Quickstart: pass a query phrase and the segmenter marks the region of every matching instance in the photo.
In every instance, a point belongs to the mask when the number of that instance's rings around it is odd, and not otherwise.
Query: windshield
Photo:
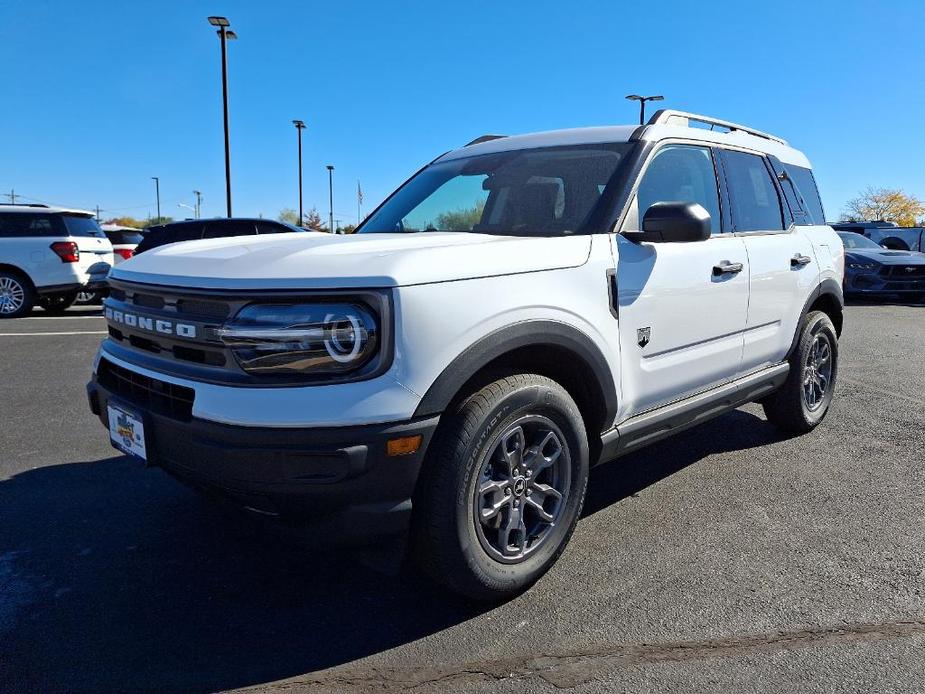
[[[631,144],[614,144],[591,144],[519,150],[473,156],[436,163],[428,166],[411,179],[366,220],[358,232],[368,233],[444,231],[520,235],[553,236],[578,232],[597,204]]]
[[[867,238],[857,233],[851,232],[839,232],[839,236],[841,237],[843,244],[846,249],[863,249],[882,250],[881,246]]]
[[[105,234],[100,228],[95,219],[91,217],[68,215],[62,215],[69,235],[80,237],[93,237],[106,238]]]

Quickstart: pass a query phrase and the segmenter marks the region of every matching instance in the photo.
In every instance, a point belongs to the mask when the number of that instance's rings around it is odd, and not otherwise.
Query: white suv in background
[[[488,136],[436,158],[396,191],[352,235],[284,234],[203,240],[158,247],[112,269],[105,313],[109,326],[88,387],[89,402],[117,447],[203,490],[216,491],[261,514],[304,521],[326,540],[375,543],[410,531],[410,556],[455,592],[492,600],[516,593],[541,576],[563,551],[582,510],[590,468],[756,399],[772,423],[791,432],[808,432],[824,418],[833,397],[842,319],[843,245],[825,219],[809,161],[781,139],[740,125],[677,111],[660,111],[645,125],[587,128],[509,137]]]
[[[42,205],[0,205],[0,318],[13,318],[27,315],[36,303],[51,312],[62,311],[72,304],[81,288],[89,281],[88,268],[100,262],[113,264],[113,247],[90,212]]]

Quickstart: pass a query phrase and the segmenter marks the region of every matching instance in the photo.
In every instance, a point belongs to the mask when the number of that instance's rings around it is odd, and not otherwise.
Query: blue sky
[[[837,217],[845,201],[866,186],[900,187],[925,199],[925,90],[921,89],[925,66],[925,3],[918,1],[851,2],[597,2],[532,0],[528,2],[191,2],[133,2],[0,0],[0,65],[4,65],[0,114],[0,190],[59,204],[104,208],[103,217],[127,214],[141,218],[154,213],[153,175],[161,178],[162,213],[180,217],[188,215],[176,203],[193,203],[192,189],[204,191],[203,215],[212,216],[225,212],[219,47],[206,15],[226,14],[241,39],[229,45],[233,193],[236,214],[275,217],[282,208],[297,206],[295,117],[304,119],[305,204],[327,215],[327,163],[335,165],[335,217],[355,222],[357,178],[362,181],[367,211],[424,162],[483,133],[517,133],[566,127],[635,122],[638,108],[622,98],[630,92],[664,93],[667,106],[739,121],[783,136],[813,160],[829,219]]]

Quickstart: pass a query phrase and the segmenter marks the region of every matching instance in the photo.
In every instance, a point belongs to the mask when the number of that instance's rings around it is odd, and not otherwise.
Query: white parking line
[[[71,331],[69,332],[39,332],[17,333],[0,333],[0,337],[9,336],[23,337],[24,336],[42,336],[46,335],[51,336],[89,335],[105,335],[109,333],[106,331]]]

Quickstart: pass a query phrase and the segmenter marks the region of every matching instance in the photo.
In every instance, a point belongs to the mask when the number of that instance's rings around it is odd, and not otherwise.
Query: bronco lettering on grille
[[[197,330],[195,325],[160,319],[155,319],[117,310],[107,307],[105,311],[105,317],[111,322],[142,330],[169,335],[175,335],[186,338],[197,338]]]

